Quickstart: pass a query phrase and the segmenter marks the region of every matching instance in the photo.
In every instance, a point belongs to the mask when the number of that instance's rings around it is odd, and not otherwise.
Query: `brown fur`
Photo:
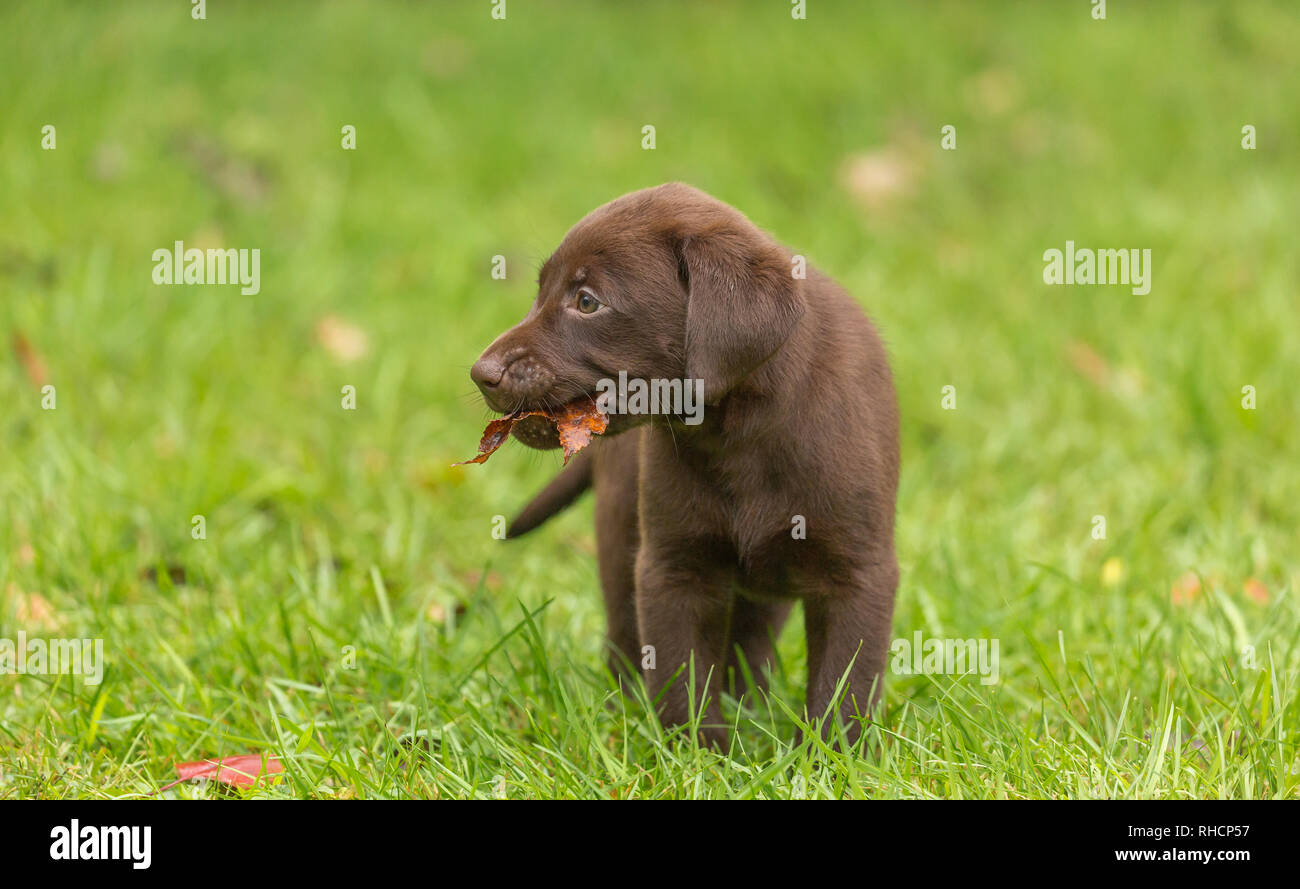
[[[793,600],[804,603],[808,658],[807,712],[815,719],[826,713],[839,680],[852,664],[839,716],[867,715],[881,690],[898,575],[893,536],[899,454],[897,404],[885,351],[872,325],[849,295],[810,266],[805,280],[792,276],[791,254],[732,208],[684,184],[670,184],[629,194],[593,211],[573,228],[540,272],[538,297],[525,319],[491,344],[471,373],[495,410],[555,406],[593,391],[601,378],[703,379],[706,405],[701,425],[687,425],[677,418],[613,416],[608,434],[595,440],[517,519],[510,536],[519,536],[574,499],[589,482],[595,489],[599,568],[608,617],[611,666],[641,664],[643,646],[654,646],[656,666],[643,675],[666,724],[683,724],[692,708],[682,667],[694,656],[697,702],[705,707],[705,739],[718,744],[726,738],[717,701],[726,676],[741,655],[759,680]],[[548,428],[522,425],[518,437],[535,448],[557,445]],[[587,315],[575,305],[579,287],[588,287],[604,306]],[[792,537],[795,515],[806,521],[806,540]],[[861,723],[849,719],[850,737],[856,737]]]

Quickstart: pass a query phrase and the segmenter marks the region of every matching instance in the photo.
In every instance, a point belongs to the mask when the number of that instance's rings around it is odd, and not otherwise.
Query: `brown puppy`
[[[885,351],[871,323],[844,290],[810,267],[802,277],[795,257],[732,208],[686,185],[670,184],[629,194],[595,210],[575,226],[540,271],[538,297],[522,322],[498,338],[475,364],[471,374],[492,409],[549,408],[599,391],[603,379],[702,380],[702,416],[614,414],[608,429],[517,517],[507,535],[524,534],[594,485],[600,574],[607,608],[611,667],[639,663],[665,723],[682,725],[702,705],[706,740],[721,744],[726,736],[717,702],[724,680],[741,656],[759,679],[793,599],[804,602],[808,654],[807,712],[823,717],[846,670],[849,678],[838,716],[867,715],[881,691],[898,576],[893,537],[898,465],[898,413]],[[516,437],[533,447],[557,447],[554,430],[538,418],[516,424]],[[684,669],[693,657],[695,699],[692,703]],[[848,719],[850,738],[858,736],[860,721]]]

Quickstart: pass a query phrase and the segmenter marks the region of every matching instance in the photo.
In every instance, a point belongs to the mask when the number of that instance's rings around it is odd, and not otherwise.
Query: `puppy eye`
[[[604,305],[588,290],[584,289],[579,292],[576,304],[577,310],[583,314],[592,314]]]

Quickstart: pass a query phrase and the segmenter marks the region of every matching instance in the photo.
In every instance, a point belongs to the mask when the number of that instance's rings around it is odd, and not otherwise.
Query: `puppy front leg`
[[[647,541],[638,553],[636,602],[646,684],[653,699],[658,699],[659,716],[666,727],[686,725],[694,713],[702,713],[700,742],[724,749],[728,737],[719,705],[723,671],[729,642],[731,611],[735,597],[728,579],[715,564],[709,566],[706,554],[657,549]],[[694,699],[691,694],[693,668]]]
[[[837,713],[831,713],[822,733],[828,735],[831,727],[829,718],[846,722],[848,741],[855,743],[861,732],[861,718],[869,717],[883,690],[885,667],[889,650],[894,600],[898,577],[897,565],[891,553],[883,562],[854,571],[849,588],[819,589],[804,598],[809,672],[807,707],[809,717],[816,720],[827,714],[838,684],[848,670],[848,677]]]
[[[731,624],[731,645],[727,653],[727,665],[731,675],[726,679],[729,683],[734,681],[735,687],[727,689],[738,696],[749,691],[766,690],[768,686],[768,672],[775,664],[775,644],[792,608],[791,601],[756,601],[737,597]],[[742,667],[742,659],[754,682],[753,690],[748,686]]]

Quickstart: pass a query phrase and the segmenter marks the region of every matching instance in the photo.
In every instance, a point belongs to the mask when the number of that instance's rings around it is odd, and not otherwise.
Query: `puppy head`
[[[470,372],[489,406],[500,412],[554,408],[585,395],[595,396],[599,381],[617,379],[621,371],[630,379],[701,379],[706,404],[716,404],[781,347],[794,329],[804,310],[803,296],[792,274],[789,254],[734,209],[689,186],[670,184],[629,194],[593,211],[573,228],[540,270],[538,295],[525,318],[490,345]],[[536,448],[559,444],[542,424],[519,423],[517,437]],[[610,432],[623,430],[647,418],[614,416]]]

